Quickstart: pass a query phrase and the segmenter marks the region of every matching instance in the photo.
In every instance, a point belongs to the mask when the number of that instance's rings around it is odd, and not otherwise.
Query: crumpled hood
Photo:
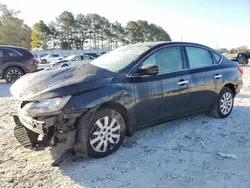
[[[89,63],[84,65],[76,66],[72,66],[64,68],[56,69],[47,69],[34,73],[30,73],[25,75],[16,81],[12,86],[10,90],[14,98],[19,100],[26,101],[38,101],[50,98],[62,96],[70,95],[89,90],[105,86],[110,83],[112,79],[116,73],[111,72],[105,69],[99,68]]]

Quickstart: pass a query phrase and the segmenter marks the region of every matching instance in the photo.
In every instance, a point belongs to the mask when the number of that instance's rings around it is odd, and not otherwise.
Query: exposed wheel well
[[[126,134],[127,136],[131,136],[133,133],[131,124],[131,120],[128,113],[127,109],[125,107],[118,103],[116,102],[110,101],[105,103],[99,108],[106,107],[111,108],[119,112],[122,116],[125,122],[126,126]]]
[[[7,69],[12,68],[18,68],[23,71],[23,74],[25,74],[25,70],[20,66],[16,65],[11,65],[13,66],[6,67],[3,72],[3,78],[5,75],[5,73]]]
[[[232,90],[232,91],[235,97],[236,94],[236,90],[234,84],[230,83],[228,84],[227,84],[223,87],[226,87]]]

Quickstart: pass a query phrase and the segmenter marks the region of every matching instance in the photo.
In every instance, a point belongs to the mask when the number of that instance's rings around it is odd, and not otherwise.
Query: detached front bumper
[[[33,147],[39,143],[43,142],[45,146],[49,145],[51,146],[55,146],[59,143],[67,143],[68,147],[74,148],[75,141],[74,143],[75,135],[75,124],[77,116],[81,115],[71,115],[68,119],[66,115],[60,114],[51,116],[39,117],[35,118],[27,116],[20,107],[18,110],[18,114],[14,115],[13,116],[16,126],[14,130],[15,136],[20,143],[25,146],[29,146]],[[38,141],[39,134],[41,138],[42,136],[42,141]]]

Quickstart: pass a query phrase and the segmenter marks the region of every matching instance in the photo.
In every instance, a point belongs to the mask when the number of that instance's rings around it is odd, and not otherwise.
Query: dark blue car
[[[39,135],[43,136],[44,143],[49,143],[54,147],[59,144],[68,143],[68,147],[72,149],[79,155],[87,155],[93,157],[103,157],[117,150],[126,135],[133,135],[137,130],[195,113],[208,112],[215,117],[222,118],[229,116],[233,108],[235,94],[240,92],[243,84],[242,79],[243,69],[236,63],[231,61],[216,51],[204,45],[182,42],[152,42],[125,46],[107,53],[87,64],[46,71],[42,71],[24,76],[12,86],[11,91],[15,98],[23,101],[14,119],[16,123],[15,134],[17,139],[27,146],[35,146]]]

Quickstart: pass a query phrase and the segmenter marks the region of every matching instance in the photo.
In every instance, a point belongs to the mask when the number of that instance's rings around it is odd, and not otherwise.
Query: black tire
[[[47,62],[46,58],[45,60],[44,58],[42,61],[42,64],[46,64]]]
[[[24,75],[23,69],[22,71],[20,68],[14,67],[9,67],[11,68],[7,68],[4,72],[4,79],[9,83],[13,83],[18,79]]]
[[[66,64],[64,64],[60,67],[68,67],[70,65]]]
[[[233,108],[234,104],[234,94],[231,89],[227,87],[223,87],[217,98],[216,102],[212,108],[211,110],[211,114],[213,117],[220,118],[225,118],[229,116]],[[231,106],[229,111],[227,113],[223,113],[221,107],[222,99],[223,101],[223,95],[224,97],[226,93],[230,94],[232,101],[232,106]]]
[[[108,108],[100,108],[102,109],[96,111],[89,123],[88,124],[88,119],[86,119],[86,115],[84,114],[78,119],[76,129],[77,134],[76,139],[77,140],[76,147],[76,154],[78,154],[79,156],[79,152],[80,150],[80,156],[87,156],[95,158],[99,158],[107,156],[118,150],[122,143],[124,139],[126,130],[125,122],[121,114],[118,112],[112,109]],[[98,120],[102,121],[105,116],[109,117],[109,125],[112,121],[112,118],[116,119],[117,123],[118,124],[115,123],[109,130],[107,127],[106,134],[106,138],[104,134],[98,135],[98,136],[93,134],[95,133],[99,133],[98,134],[102,131],[96,123]],[[99,139],[98,141],[94,142],[96,149],[99,143],[107,141],[107,150],[105,151],[99,152],[94,149],[91,144],[91,140],[97,139],[97,137],[103,137],[102,141]],[[120,125],[120,129],[114,134],[119,135],[120,135],[119,140],[117,138],[116,142],[113,136],[112,141],[117,143],[112,143],[109,140],[111,136],[107,136],[107,134],[112,134],[111,132],[111,128],[115,129],[118,125],[119,124]],[[104,151],[104,146],[105,145],[101,144],[100,150],[102,148]],[[110,133],[108,132],[110,129]],[[104,128],[103,131],[105,131]]]

